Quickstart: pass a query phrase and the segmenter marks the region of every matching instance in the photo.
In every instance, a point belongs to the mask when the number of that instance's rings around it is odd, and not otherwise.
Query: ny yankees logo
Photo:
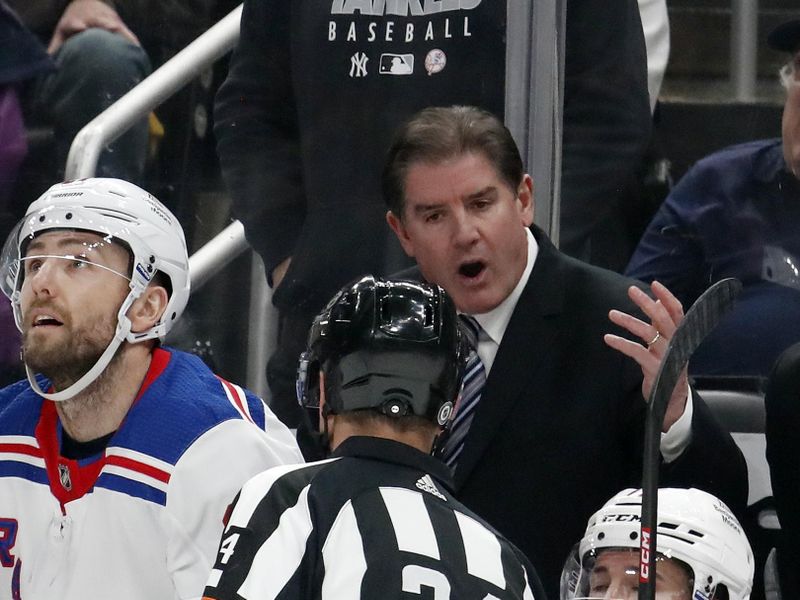
[[[363,52],[354,54],[351,58],[351,66],[349,74],[350,77],[365,77],[367,73],[366,65],[369,59]]]

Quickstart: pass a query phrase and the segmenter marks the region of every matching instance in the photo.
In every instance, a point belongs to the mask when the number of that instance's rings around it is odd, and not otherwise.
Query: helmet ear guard
[[[298,401],[301,407],[312,409],[318,409],[320,400],[319,393],[319,363],[313,353],[305,350],[300,356],[299,361],[296,382],[296,393]]]

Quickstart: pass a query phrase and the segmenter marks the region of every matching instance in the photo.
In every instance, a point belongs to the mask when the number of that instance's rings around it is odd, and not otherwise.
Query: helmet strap
[[[58,392],[48,393],[41,389],[32,370],[25,364],[26,375],[29,383],[36,393],[46,399],[56,402],[62,402],[73,398],[83,391],[97,379],[108,366],[120,346],[129,336],[132,324],[126,314],[137,297],[141,294],[141,290],[132,289],[119,309],[117,317],[117,327],[114,336],[96,363],[82,376],[70,386]]]

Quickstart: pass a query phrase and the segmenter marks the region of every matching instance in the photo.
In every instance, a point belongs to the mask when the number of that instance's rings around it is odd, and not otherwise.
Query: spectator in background
[[[25,0],[9,0],[20,15],[24,23],[42,39],[56,63],[57,71],[39,79],[26,93],[26,119],[29,125],[46,124],[53,127],[56,149],[54,158],[59,172],[47,175],[62,177],[68,151],[74,137],[83,126],[148,75],[151,68],[149,59],[136,36],[121,18],[111,3],[93,0],[29,2]],[[143,119],[102,153],[98,165],[97,175],[119,177],[132,181],[140,181],[144,166],[147,138],[147,120]]]
[[[13,226],[14,220],[9,203],[12,190],[16,182],[19,167],[27,151],[27,141],[19,96],[19,87],[26,81],[45,71],[52,69],[53,65],[44,48],[29,30],[20,21],[16,14],[6,5],[4,0],[0,0],[0,239],[4,239]],[[15,327],[10,305],[5,298],[0,298],[0,381],[1,388],[22,376],[21,365],[19,358],[19,335]]]
[[[781,81],[786,90],[781,139],[760,140],[726,148],[699,161],[674,188],[650,224],[625,273],[646,282],[657,280],[668,286],[685,305],[689,305],[712,283],[726,277],[736,277],[743,282],[744,288],[736,307],[700,347],[690,363],[690,372],[697,375],[766,377],[780,352],[800,339],[800,321],[794,317],[800,310],[800,126],[800,21],[791,21],[775,29],[767,39],[771,47],[790,54],[790,60],[781,72]]]
[[[672,185],[670,161],[663,155],[658,128],[660,117],[658,102],[661,86],[669,58],[670,36],[668,12],[665,0],[638,0],[647,54],[647,84],[651,111],[653,115],[652,130],[644,153],[640,161],[632,157],[634,169],[627,173],[628,180],[623,190],[612,195],[612,217],[605,226],[605,236],[599,234],[595,252],[596,258],[590,258],[590,262],[620,272],[624,269],[647,226],[665,198]],[[562,244],[561,249],[570,254],[569,244]]]
[[[235,216],[243,221],[250,244],[262,256],[280,316],[277,352],[270,358],[267,373],[276,415],[292,426],[301,418],[294,396],[295,369],[312,318],[339,286],[363,273],[389,274],[409,264],[396,241],[384,228],[379,176],[392,131],[404,119],[427,105],[474,104],[501,115],[504,109],[506,3],[473,1],[468,8],[442,8],[448,3],[425,3],[424,14],[392,14],[392,6],[408,7],[407,3],[371,3],[340,1],[323,3],[280,0],[245,0],[240,40],[215,105],[215,131],[224,179],[232,194]],[[643,35],[636,0],[569,0],[567,13],[564,130],[563,239],[569,250],[587,259],[597,255],[597,245],[614,248],[615,241],[587,242],[599,221],[611,220],[618,209],[616,197],[641,159],[650,131]]]
[[[281,467],[261,473],[245,484],[223,534],[217,561],[204,595],[208,599],[232,600],[398,598],[419,594],[437,598],[503,598],[509,600],[541,600],[545,597],[535,572],[521,552],[451,494],[452,479],[445,465],[430,455],[435,441],[449,421],[462,381],[466,353],[453,303],[439,287],[404,281],[382,280],[367,276],[341,290],[314,321],[298,382],[300,401],[315,412],[334,458],[289,469]]]
[[[648,60],[638,3],[629,0],[610,2],[590,0],[567,0],[560,208],[559,250],[585,262],[619,272],[623,270],[635,246],[630,230],[636,226],[637,196],[630,191],[636,187],[651,135],[652,121],[648,88]]]
[[[0,235],[4,235],[11,228],[7,221],[7,202],[15,181],[19,166],[27,151],[27,145],[18,91],[20,85],[40,73],[54,68],[52,62],[43,47],[32,33],[23,25],[16,14],[6,5],[5,0],[0,0]]]
[[[680,305],[664,286],[652,285],[655,300],[621,275],[582,263],[559,252],[538,227],[531,232],[533,185],[509,132],[495,117],[472,107],[424,109],[400,128],[392,144],[384,173],[384,194],[389,210],[386,218],[408,254],[416,258],[422,277],[445,288],[460,312],[473,317],[477,358],[475,391],[456,408],[454,424],[442,447],[442,456],[454,470],[455,496],[500,530],[527,555],[541,577],[548,596],[556,598],[560,571],[573,540],[580,537],[586,518],[615,491],[640,481],[646,403],[667,345],[683,315]],[[701,399],[689,392],[685,375],[673,390],[661,431],[662,479],[672,485],[691,485],[716,493],[736,510],[743,510],[748,494],[745,462],[731,437],[720,428]],[[608,335],[610,317],[616,335]]]
[[[754,559],[749,542],[736,518],[721,500],[698,489],[663,488],[658,491],[658,520],[656,558],[656,598],[660,600],[748,600],[753,585]],[[640,538],[642,490],[627,489],[617,494],[589,519],[583,539],[576,545],[562,572],[560,600],[638,600],[641,542]]]
[[[198,358],[159,344],[183,313],[189,296],[188,256],[182,228],[168,209],[146,191],[122,180],[95,178],[55,185],[30,206],[25,219],[12,231],[0,261],[1,290],[10,298],[21,330],[27,379],[0,389],[0,594],[3,598],[50,599],[113,598],[121,600],[199,597],[211,565],[227,507],[246,479],[269,467],[302,460],[293,437],[256,396],[214,375]]]
[[[47,172],[40,178],[47,182],[62,178],[68,150],[75,136],[84,125],[131,89],[150,73],[151,65],[158,66],[184,47],[208,26],[213,0],[7,0],[17,11],[25,25],[40,37],[57,65],[57,71],[40,78],[24,92],[26,122],[29,127],[44,125],[54,128],[55,151],[51,161],[45,165],[48,170],[53,163],[58,172]],[[142,183],[148,144],[148,120],[145,116],[101,153],[96,173],[100,176],[115,177]],[[38,195],[42,189],[24,189]],[[16,206],[19,213],[25,206]]]

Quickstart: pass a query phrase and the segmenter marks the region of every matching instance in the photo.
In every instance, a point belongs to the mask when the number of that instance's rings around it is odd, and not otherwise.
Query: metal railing
[[[150,112],[181,89],[234,47],[238,40],[242,9],[240,5],[90,122],[78,133],[70,148],[65,173],[65,180],[90,177],[95,174],[99,157],[103,149],[126,131],[139,119]],[[251,271],[251,289],[249,315],[251,325],[248,343],[246,385],[264,398],[266,392],[265,367],[269,351],[269,334],[274,327],[274,312],[270,310],[270,294],[261,262],[254,259]],[[235,220],[190,257],[189,266],[192,291],[197,291],[212,277],[249,247],[241,223]]]
[[[212,277],[249,247],[245,238],[244,227],[240,221],[235,220],[191,256],[189,262],[190,277],[192,292],[196,292]]]
[[[758,18],[759,0],[732,0],[731,11],[731,23],[730,46],[731,51],[730,70],[730,76],[736,100],[740,102],[751,102],[755,100],[756,96],[758,49]]]
[[[90,122],[76,135],[68,154],[65,177],[68,180],[93,176],[96,170],[98,159],[103,148],[124,133],[134,122],[154,109],[200,74],[203,70],[232,49],[238,39],[242,7],[239,6],[213,26]]]

